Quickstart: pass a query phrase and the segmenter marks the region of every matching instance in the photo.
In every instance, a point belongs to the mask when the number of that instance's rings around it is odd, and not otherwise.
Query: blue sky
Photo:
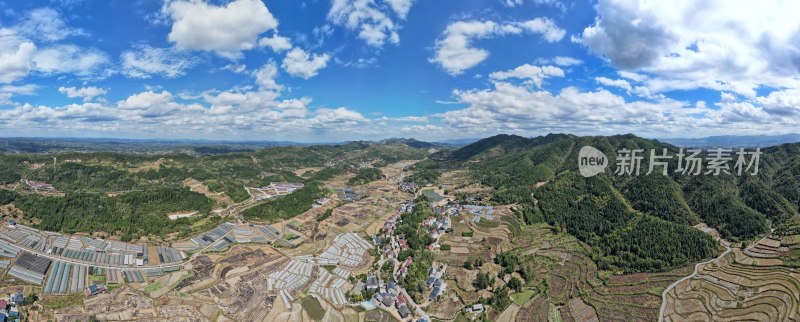
[[[284,140],[312,142],[397,137],[436,140],[510,133],[531,136],[557,132],[594,135],[633,133],[650,137],[685,137],[724,134],[773,134],[799,131],[795,121],[800,114],[800,22],[791,15],[800,11],[797,2],[770,1],[753,5],[718,1],[679,1],[659,3],[615,0],[585,1],[528,0],[345,0],[125,1],[45,0],[0,2],[0,136],[38,136]]]

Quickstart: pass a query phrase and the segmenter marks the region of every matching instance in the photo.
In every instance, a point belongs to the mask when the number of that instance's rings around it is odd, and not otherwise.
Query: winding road
[[[700,266],[707,264],[711,262],[716,261],[721,259],[729,253],[733,249],[727,245],[728,243],[721,239],[719,239],[719,243],[726,249],[721,255],[716,258],[706,261],[698,263],[695,265],[693,273],[678,280],[672,284],[667,287],[662,293],[662,302],[659,313],[659,317],[658,321],[661,322],[665,321],[664,318],[664,313],[666,308],[667,294],[675,287],[679,284],[693,277],[697,276]]]

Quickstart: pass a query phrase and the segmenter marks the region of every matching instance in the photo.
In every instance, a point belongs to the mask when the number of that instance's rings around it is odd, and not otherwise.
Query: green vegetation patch
[[[255,219],[270,222],[270,223],[294,217],[310,209],[314,200],[328,195],[329,191],[323,187],[321,183],[317,182],[307,182],[304,187],[297,190],[288,195],[281,197],[272,199],[264,203],[255,206],[248,209],[243,212],[245,218],[250,219]]]
[[[323,319],[325,315],[325,311],[318,300],[312,296],[308,296],[303,300],[302,305],[303,309],[306,311],[312,320],[319,321]]]
[[[537,293],[538,292],[533,289],[526,289],[521,292],[513,293],[511,296],[515,303],[519,305],[524,307],[530,299],[534,297]]]
[[[154,283],[153,283],[144,288],[144,291],[148,293],[151,293],[159,290],[163,287],[160,283],[156,282]]]
[[[381,179],[383,176],[382,172],[376,168],[368,167],[370,168],[365,168],[358,170],[357,174],[352,178],[348,179],[348,185],[361,185]]]
[[[20,195],[13,203],[24,212],[26,217],[41,219],[36,228],[52,231],[61,231],[66,233],[85,232],[122,232],[122,241],[128,241],[135,237],[152,234],[161,236],[187,226],[203,216],[171,220],[167,217],[167,213],[179,211],[197,211],[202,214],[208,214],[215,202],[203,195],[184,188],[160,188],[150,190],[129,192],[115,197],[109,197],[105,194],[85,193],[68,193],[62,197],[33,194]]]

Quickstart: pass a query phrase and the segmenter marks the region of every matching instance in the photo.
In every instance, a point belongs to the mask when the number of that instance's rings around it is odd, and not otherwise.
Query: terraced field
[[[779,265],[755,265],[752,258],[736,250],[721,259],[702,266],[696,278],[689,279],[677,285],[672,291],[668,293],[665,314],[665,321],[740,321],[744,320],[761,321],[799,321],[800,317],[798,310],[800,291],[800,274],[794,269]]]
[[[515,321],[545,321],[552,320],[552,316],[547,316],[554,311],[564,321],[657,321],[661,300],[661,292],[669,285],[692,272],[691,266],[660,273],[642,273],[638,274],[605,276],[608,272],[599,273],[596,266],[590,257],[590,248],[573,237],[562,233],[555,233],[547,224],[537,226],[518,226],[520,231],[514,235],[515,247],[512,251],[524,256],[528,262],[535,263],[536,280],[527,286],[536,287],[537,282],[546,285],[543,292],[540,291],[516,313]]]

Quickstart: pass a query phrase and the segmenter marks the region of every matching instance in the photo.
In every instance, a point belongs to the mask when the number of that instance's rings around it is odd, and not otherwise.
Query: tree
[[[516,292],[520,292],[522,289],[523,285],[522,281],[518,278],[516,277],[512,277],[509,281],[508,283],[508,287]]]
[[[473,282],[473,286],[478,289],[480,290],[485,289],[489,286],[489,274],[487,273],[481,273],[479,272],[476,277],[476,278]]]

